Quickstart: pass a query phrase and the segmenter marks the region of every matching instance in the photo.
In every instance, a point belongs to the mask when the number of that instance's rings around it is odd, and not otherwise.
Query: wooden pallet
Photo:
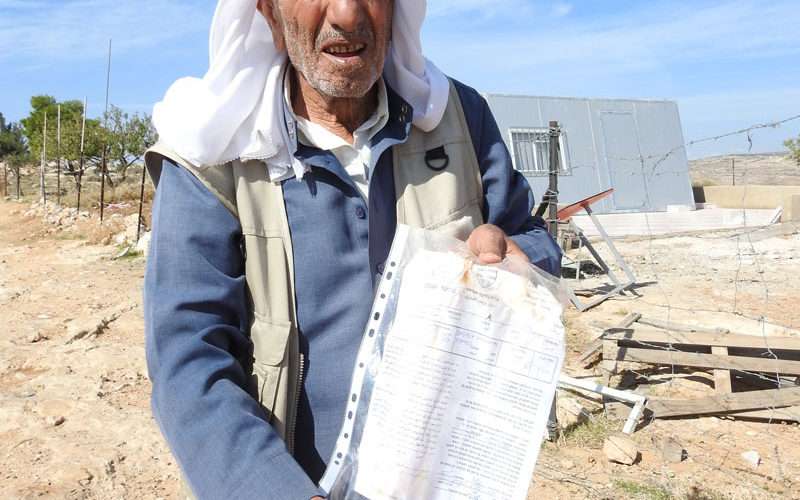
[[[781,375],[800,376],[800,338],[736,334],[723,329],[695,327],[688,325],[664,324],[639,318],[639,322],[626,327],[606,327],[602,338],[603,350],[603,377],[605,386],[620,367],[633,363],[687,367],[711,370],[714,375],[716,395],[694,399],[648,398],[647,414],[657,418],[721,413],[743,417],[800,421],[800,386],[732,393],[731,370],[766,375],[780,380]],[[616,410],[611,404],[611,413]]]

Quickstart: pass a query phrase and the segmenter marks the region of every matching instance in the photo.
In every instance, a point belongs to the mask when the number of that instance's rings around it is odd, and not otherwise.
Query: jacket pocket
[[[257,399],[267,412],[270,421],[272,421],[274,413],[282,398],[285,398],[285,382],[281,379],[286,376],[288,364],[287,348],[292,324],[288,321],[278,321],[266,318],[254,312],[254,321],[250,332],[253,345],[253,374],[252,387]]]

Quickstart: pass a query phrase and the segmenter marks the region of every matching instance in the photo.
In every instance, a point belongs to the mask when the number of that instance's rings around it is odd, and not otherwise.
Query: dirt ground
[[[770,338],[778,336],[795,338],[800,351],[800,296],[797,292],[800,268],[800,223],[776,225],[766,229],[727,231],[669,237],[620,239],[613,242],[636,277],[635,293],[610,299],[582,313],[569,307],[564,315],[568,338],[568,351],[564,372],[572,376],[599,380],[600,364],[586,368],[578,359],[591,338],[601,332],[596,322],[617,323],[628,313],[641,313],[644,318],[726,330]],[[544,443],[529,499],[537,498],[542,488],[560,498],[800,498],[800,429],[796,423],[711,416],[654,420],[643,423],[631,437],[637,444],[641,459],[630,467],[609,462],[601,450],[603,437],[620,434],[621,422],[609,422],[600,412],[592,415],[588,422],[567,430],[557,444]],[[611,379],[611,384],[642,394],[695,399],[714,394],[714,374],[675,366],[657,367],[639,364]],[[687,457],[678,464],[662,458],[663,439],[671,438],[681,443]],[[733,382],[733,392],[776,387],[775,383],[741,376]],[[758,466],[749,465],[741,454],[755,450],[761,458]],[[606,277],[590,279],[586,285],[608,282]],[[578,399],[586,408],[593,408],[587,400]],[[606,252],[601,252],[609,264],[613,258]],[[794,376],[789,383],[800,383]],[[625,276],[618,268],[616,276]]]
[[[179,472],[149,412],[149,383],[144,359],[141,293],[145,258],[135,253],[122,257],[114,236],[125,229],[121,217],[110,217],[101,227],[95,214],[69,224],[29,212],[31,205],[0,200],[0,383],[0,498],[177,498]],[[646,421],[631,437],[641,456],[632,466],[609,462],[602,450],[604,438],[621,435],[622,422],[606,418],[598,404],[582,397],[563,393],[591,411],[586,422],[564,430],[555,443],[544,443],[528,498],[800,498],[800,431],[796,423],[739,420],[712,416]],[[599,330],[596,322],[616,323],[632,311],[649,318],[726,328],[733,332],[796,337],[800,348],[800,294],[800,233],[797,226],[784,225],[765,230],[731,231],[670,237],[622,239],[615,242],[636,277],[636,294],[619,295],[581,314],[571,305],[564,311],[569,345],[564,373],[600,381],[600,365],[587,368],[577,360]],[[643,366],[612,378],[612,384],[641,393],[696,397],[713,393],[713,374],[670,367],[661,370]],[[679,463],[662,459],[662,439],[677,439],[687,456]],[[741,454],[756,451],[761,463],[749,464]]]
[[[690,175],[693,182],[702,185],[800,185],[800,165],[785,153],[769,153],[767,154],[733,155],[718,156],[690,161],[689,165]]]

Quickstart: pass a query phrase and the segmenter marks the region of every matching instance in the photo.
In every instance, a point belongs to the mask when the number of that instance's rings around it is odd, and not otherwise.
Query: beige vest
[[[221,166],[199,167],[188,163],[159,142],[145,154],[145,163],[156,186],[165,156],[191,171],[240,220],[245,244],[245,274],[252,307],[250,334],[253,344],[252,367],[251,391],[265,409],[271,423],[284,439],[291,453],[294,445],[293,425],[303,367],[299,347],[294,286],[292,245],[281,185],[269,181],[267,169],[259,162],[232,162]],[[407,142],[393,147],[393,163],[398,223],[432,229],[464,240],[482,222],[483,195],[480,171],[459,98],[451,81],[449,98],[443,119],[437,128],[426,134],[413,126]],[[434,168],[426,164],[426,153],[442,146],[448,158],[447,166],[439,171],[445,160],[427,160]]]

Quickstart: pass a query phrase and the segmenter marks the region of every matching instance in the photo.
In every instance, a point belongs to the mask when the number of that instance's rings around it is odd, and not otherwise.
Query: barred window
[[[529,174],[549,174],[549,130],[545,128],[537,129],[529,129],[511,128],[510,131],[512,150],[512,161],[515,169],[521,172]],[[565,137],[563,130],[559,136],[559,172],[565,172],[568,170]]]

